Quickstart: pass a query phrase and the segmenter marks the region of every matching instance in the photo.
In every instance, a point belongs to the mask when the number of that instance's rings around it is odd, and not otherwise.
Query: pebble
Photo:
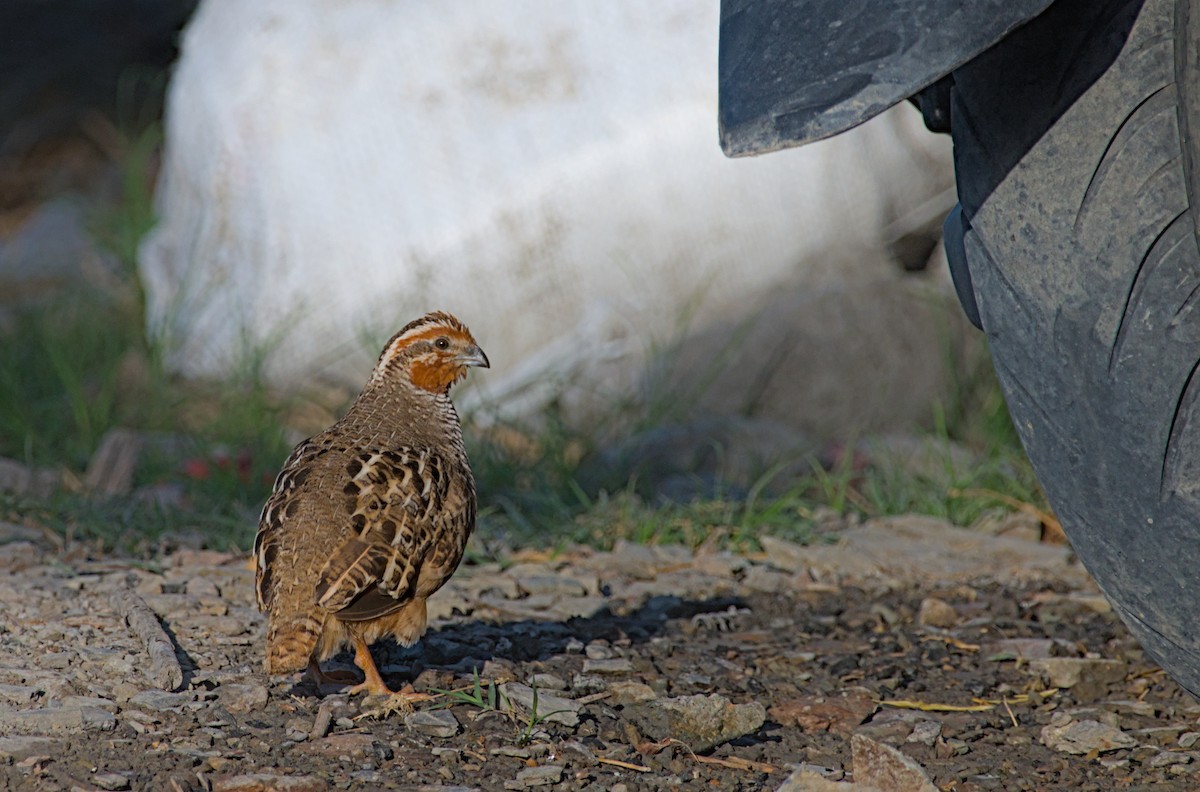
[[[333,719],[333,705],[328,701],[323,701],[319,707],[312,727],[309,733],[309,737],[315,741],[325,736],[329,733]]]
[[[694,752],[701,752],[758,730],[766,721],[766,710],[761,703],[734,704],[720,694],[709,694],[657,699],[627,706],[623,712],[645,735],[655,740],[673,738],[681,740]]]
[[[767,535],[757,537],[766,555],[769,564],[788,572],[802,572],[808,569],[807,559],[811,549],[787,540]]]
[[[942,726],[940,722],[928,720],[917,721],[905,742],[922,744],[931,747],[941,732]]]
[[[556,722],[571,728],[579,724],[579,712],[582,705],[577,701],[538,690],[536,714],[539,719],[549,722]],[[502,685],[501,689],[510,702],[524,709],[527,713],[534,714],[534,690],[529,686],[514,682]]]
[[[1200,739],[1200,732],[1196,732],[1185,732],[1179,736],[1178,743],[1181,748],[1188,749],[1195,747]]]
[[[625,674],[633,672],[633,667],[630,661],[625,658],[613,658],[609,659],[591,659],[585,660],[582,670],[584,674]]]
[[[255,773],[222,778],[212,779],[212,792],[325,792],[328,788],[327,783],[315,776],[301,775],[296,776],[267,773]]]
[[[873,785],[837,781],[827,778],[821,774],[808,769],[798,769],[785,779],[783,783],[775,792],[883,792],[880,788]]]
[[[926,597],[921,602],[917,617],[918,624],[939,628],[951,628],[958,624],[960,619],[954,607],[943,600],[935,597]]]
[[[1182,765],[1191,763],[1193,760],[1193,755],[1186,753],[1164,751],[1150,759],[1148,764],[1152,767],[1165,767],[1173,765]]]
[[[63,708],[41,708],[0,712],[0,735],[21,734],[34,735],[57,731],[73,732],[94,731],[109,731],[116,727],[116,720],[113,714],[102,709],[91,707],[75,708]]]
[[[1029,665],[1030,670],[1041,675],[1050,686],[1069,689],[1085,681],[1096,684],[1105,685],[1122,681],[1127,671],[1127,663],[1118,660],[1095,658],[1074,658],[1052,657],[1033,660]]]
[[[523,769],[517,773],[517,778],[504,782],[504,789],[519,790],[542,786],[549,786],[559,783],[562,779],[563,767],[556,765],[545,765]]]
[[[541,690],[566,690],[567,686],[567,682],[559,676],[548,673],[537,673],[532,676],[529,681],[531,686],[535,686]]]
[[[777,593],[787,588],[791,576],[759,566],[753,566],[747,570],[742,580],[742,585],[753,591],[771,594]]]
[[[56,743],[49,737],[42,735],[35,736],[8,736],[0,737],[0,763],[23,759],[32,755],[44,755],[56,753]]]
[[[259,710],[266,705],[269,699],[268,689],[263,685],[252,683],[234,683],[221,685],[217,691],[218,699],[222,705],[232,712],[251,712]]]
[[[560,747],[560,752],[566,757],[571,758],[573,764],[581,765],[587,767],[593,766],[597,764],[597,760],[595,754],[588,746],[581,742],[577,741],[566,741]]]
[[[659,565],[659,559],[652,547],[621,539],[616,542],[608,560],[597,565],[601,570],[617,568],[630,577],[635,579],[648,580],[655,580]],[[598,554],[597,559],[604,555]]]
[[[1041,742],[1049,748],[1071,754],[1084,755],[1092,752],[1103,753],[1137,745],[1136,740],[1118,728],[1092,720],[1070,721],[1063,723],[1061,719],[1052,719],[1052,723],[1042,728],[1040,737]]]
[[[184,708],[194,704],[196,697],[194,693],[188,692],[175,693],[158,690],[145,690],[128,699],[131,705],[155,711],[180,711]]]
[[[527,595],[581,596],[588,593],[586,586],[576,579],[559,575],[535,575],[524,577],[518,577],[516,581],[519,589]]]
[[[187,580],[183,591],[190,597],[220,597],[220,592],[217,586],[210,580],[204,577],[196,576]]]
[[[124,774],[112,772],[94,774],[91,778],[91,782],[102,789],[114,791],[130,789],[130,781],[128,776]]]
[[[374,749],[375,739],[371,734],[355,733],[341,733],[314,740],[303,748],[304,752],[334,759],[339,759],[343,757],[350,759],[357,759],[374,756]]]
[[[611,696],[606,700],[613,705],[618,706],[648,701],[658,697],[657,693],[649,685],[640,682],[620,681],[611,685],[609,689]]]
[[[854,734],[851,739],[852,764],[855,782],[876,787],[889,792],[939,792],[918,763],[892,746],[874,740],[861,734]]]
[[[603,678],[596,675],[588,674],[575,674],[571,683],[571,691],[577,695],[588,695],[604,691],[608,688],[608,683]]]
[[[601,641],[592,641],[584,649],[585,656],[592,661],[611,659],[616,655],[607,642]]]
[[[0,684],[0,702],[19,704],[24,704],[34,701],[42,691],[37,686],[21,685]]]
[[[405,725],[414,732],[440,738],[449,738],[458,734],[461,730],[461,726],[454,714],[447,709],[439,709],[437,710],[422,710],[412,713],[405,717]]]
[[[86,707],[91,707],[105,710],[109,712],[116,713],[119,709],[118,705],[113,701],[109,699],[100,697],[71,695],[63,698],[59,700],[59,704],[62,708],[71,709],[78,709]]]

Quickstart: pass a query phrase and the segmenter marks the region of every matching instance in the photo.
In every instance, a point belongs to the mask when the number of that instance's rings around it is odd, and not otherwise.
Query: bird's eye
[[[449,349],[450,343],[448,339],[444,337],[439,337],[434,343],[437,348],[442,350]]]

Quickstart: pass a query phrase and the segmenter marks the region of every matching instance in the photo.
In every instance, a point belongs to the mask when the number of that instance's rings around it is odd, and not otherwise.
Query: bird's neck
[[[402,382],[374,383],[367,384],[343,419],[343,423],[357,435],[391,445],[427,444],[437,442],[448,442],[458,446],[462,446],[462,435],[458,417],[447,391],[436,393]]]

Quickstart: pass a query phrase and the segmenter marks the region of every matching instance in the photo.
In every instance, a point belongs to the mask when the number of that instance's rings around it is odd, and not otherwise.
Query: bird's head
[[[491,365],[466,326],[450,314],[438,311],[430,313],[408,324],[392,337],[384,348],[373,374],[373,379],[383,379],[394,376],[405,376],[415,386],[434,393],[445,393],[466,375],[468,367],[475,366],[487,368]]]

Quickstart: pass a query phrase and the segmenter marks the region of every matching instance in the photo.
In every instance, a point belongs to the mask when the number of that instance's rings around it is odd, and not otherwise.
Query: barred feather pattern
[[[369,383],[342,421],[298,445],[286,462],[264,507],[255,543],[256,595],[260,608],[268,612],[266,667],[271,674],[303,669],[310,660],[329,657],[357,635],[368,643],[389,634],[403,644],[412,644],[425,630],[425,599],[443,585],[459,564],[476,516],[475,486],[463,445],[458,417],[448,396],[449,387],[463,375],[450,367],[433,388],[415,384],[406,374],[419,361],[431,372],[439,365],[433,343],[446,335],[479,353],[464,326],[434,316],[433,322],[411,324],[390,340]]]

